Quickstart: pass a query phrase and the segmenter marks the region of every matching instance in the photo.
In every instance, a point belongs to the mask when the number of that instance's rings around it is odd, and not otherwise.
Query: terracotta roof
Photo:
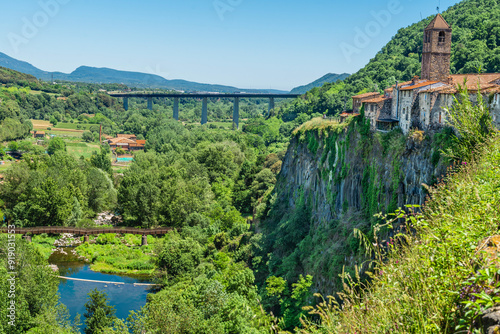
[[[398,87],[400,87],[412,84],[414,82],[412,81],[405,81],[407,82],[398,83]],[[391,86],[394,87],[396,87],[396,85]]]
[[[451,89],[452,91],[453,89],[456,93],[456,89],[453,86],[449,85],[442,85],[444,86],[435,87],[431,87],[431,88],[420,91],[421,92],[429,93],[438,92],[442,93]]]
[[[491,84],[484,84],[486,85],[481,85],[481,87],[479,89],[482,91],[488,91],[497,87],[499,87],[499,85]],[[477,85],[472,85],[474,86],[468,87],[468,91],[471,92],[477,92],[478,88]]]
[[[147,140],[136,140],[136,143],[141,145],[145,145],[146,141]]]
[[[117,137],[120,138],[129,138],[136,137],[136,135],[132,134],[117,134]]]
[[[45,132],[43,131],[35,131],[35,135],[39,134],[44,135],[45,135]]]
[[[338,116],[345,117],[352,116],[356,117],[354,116],[358,116],[361,114],[357,113],[351,113],[345,112],[343,113],[342,113]]]
[[[380,94],[379,92],[368,92],[370,93],[365,93],[354,96],[351,97],[354,98],[362,98],[369,97],[377,95],[381,95]]]
[[[495,94],[500,93],[500,86],[496,86],[496,87],[491,88],[487,90],[488,93]]]
[[[458,92],[456,88],[451,87],[446,89],[445,89],[439,92],[442,94],[456,94]]]
[[[119,144],[117,143],[124,144],[133,144],[137,143],[133,140],[126,138],[113,138],[109,140],[109,144]]]
[[[453,85],[457,85],[458,84],[463,85],[464,79],[467,79],[467,88],[470,89],[477,88],[478,82],[482,87],[495,81],[500,79],[500,73],[485,73],[481,74],[458,74],[450,75],[451,80]]]
[[[432,85],[433,84],[440,83],[437,81],[425,81],[417,84],[408,86],[399,89],[403,91],[409,90],[413,90],[414,89],[423,87]]]
[[[378,96],[380,97],[376,97],[368,100],[363,101],[366,103],[379,103],[384,101],[388,99],[383,96]]]
[[[451,27],[445,20],[441,15],[442,14],[437,14],[436,16],[425,29],[425,30],[436,29],[451,29]]]

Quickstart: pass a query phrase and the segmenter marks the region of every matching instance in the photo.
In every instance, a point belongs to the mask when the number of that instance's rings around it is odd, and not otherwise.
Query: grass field
[[[31,120],[32,124],[33,124],[33,128],[36,130],[45,130],[49,127],[53,127],[53,126],[49,121],[39,120]]]
[[[70,137],[81,138],[84,130],[76,130],[76,124],[66,123],[61,123],[54,127],[49,121],[39,120],[31,120],[34,130],[44,131],[48,134],[50,134],[62,137]],[[68,124],[74,127],[72,128],[58,127],[62,124]],[[88,124],[84,124],[83,126],[88,126]],[[47,130],[47,128],[51,128],[51,130]]]
[[[60,129],[83,130],[89,130],[91,126],[96,126],[98,127],[100,125],[92,124],[85,124],[67,123],[58,123],[57,125],[52,128]],[[78,127],[79,126],[82,128],[78,129]]]
[[[69,138],[67,137],[81,138],[84,131],[78,130],[58,129],[56,130],[49,130],[51,131],[46,130],[46,133],[55,135],[59,137],[64,137]]]
[[[76,158],[80,158],[80,156],[84,156],[84,158],[90,158],[90,157],[94,151],[99,151],[99,145],[95,144],[86,143],[78,142],[68,142],[66,143],[67,147],[67,151],[68,153]]]

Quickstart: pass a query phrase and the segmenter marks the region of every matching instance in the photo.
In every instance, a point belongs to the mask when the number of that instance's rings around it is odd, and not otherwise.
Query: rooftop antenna
[[[440,13],[440,9],[439,5],[436,9],[438,13],[439,15]]]
[[[438,1],[438,5],[437,10],[438,14],[440,14],[440,0]]]
[[[423,12],[420,12],[421,20],[423,20],[422,13]]]

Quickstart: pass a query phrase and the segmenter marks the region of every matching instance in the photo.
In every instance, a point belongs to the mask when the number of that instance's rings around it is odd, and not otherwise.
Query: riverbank
[[[63,234],[59,237],[53,237],[42,234],[33,237],[33,244],[47,260],[55,251],[64,251],[59,247],[75,247],[70,251],[81,261],[89,264],[92,271],[109,274],[150,275],[156,270],[156,255],[154,250],[157,244],[162,239],[148,236],[148,245],[141,246],[141,240],[142,236],[127,234],[122,235],[110,234],[102,234],[97,237],[89,236],[89,242],[83,242],[83,238],[76,238],[69,234]]]

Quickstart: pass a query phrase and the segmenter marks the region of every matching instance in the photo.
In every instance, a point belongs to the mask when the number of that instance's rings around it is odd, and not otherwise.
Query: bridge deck
[[[150,235],[164,235],[173,229],[171,228],[145,229],[129,228],[84,228],[62,227],[33,227],[31,228],[16,228],[14,231],[15,234],[41,234],[45,233],[50,234],[54,234],[69,233],[77,235],[93,235],[109,233],[131,234]],[[8,228],[4,227],[0,227],[0,233],[8,233]]]
[[[129,97],[127,98],[136,97],[140,97],[144,98],[151,97],[179,98],[237,98],[235,97],[244,98],[296,98],[302,95],[298,94],[276,94],[254,93],[151,93],[131,92],[133,93],[117,92],[118,93],[109,92],[108,95],[114,97]]]

